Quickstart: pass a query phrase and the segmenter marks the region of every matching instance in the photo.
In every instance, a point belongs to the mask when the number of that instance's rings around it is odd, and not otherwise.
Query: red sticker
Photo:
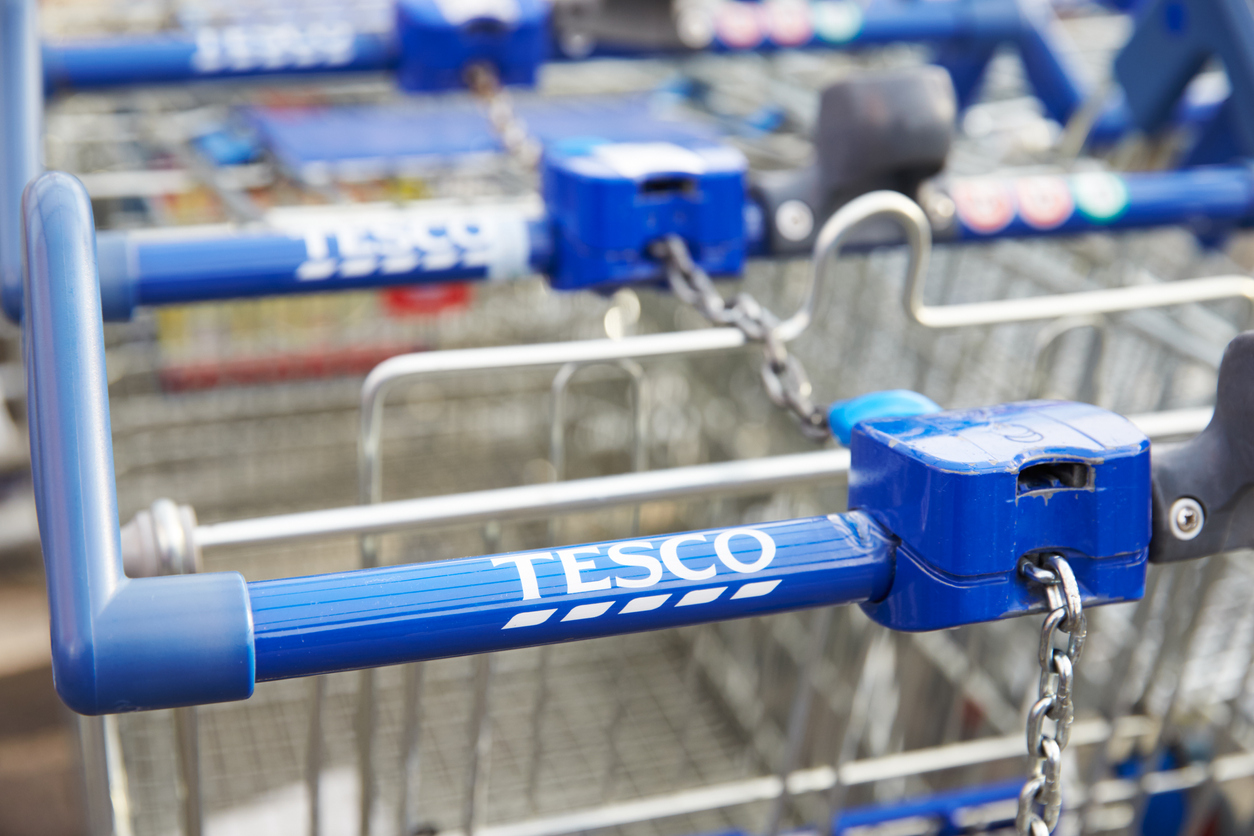
[[[764,6],[771,39],[775,44],[785,47],[793,47],[806,45],[813,39],[814,31],[809,5],[795,0],[774,0]]]
[[[992,234],[1000,231],[1010,224],[1015,214],[1015,202],[1013,193],[1005,180],[982,178],[955,182],[950,192],[959,217],[965,226],[978,233]]]
[[[1015,188],[1020,216],[1027,225],[1039,230],[1047,230],[1056,228],[1070,218],[1074,210],[1074,202],[1067,184],[1063,178],[1051,176],[1024,177],[1016,181]]]
[[[760,16],[761,12],[757,4],[734,1],[722,3],[717,16],[716,30],[720,39],[726,46],[737,49],[748,49],[756,47],[763,41],[765,34]]]

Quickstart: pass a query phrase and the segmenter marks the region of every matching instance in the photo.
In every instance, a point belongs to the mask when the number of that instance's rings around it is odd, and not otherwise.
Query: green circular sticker
[[[820,0],[811,4],[811,10],[814,29],[818,36],[827,42],[839,44],[848,42],[859,36],[863,23],[863,12],[858,3],[851,0]]]
[[[1113,174],[1102,172],[1093,172],[1075,175],[1070,178],[1071,189],[1077,209],[1088,220],[1099,223],[1111,222],[1124,213],[1128,205],[1128,195],[1127,188],[1122,178]]]

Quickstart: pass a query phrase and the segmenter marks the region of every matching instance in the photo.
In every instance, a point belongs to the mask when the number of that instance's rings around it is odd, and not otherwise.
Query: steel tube
[[[375,534],[412,527],[511,520],[590,510],[611,505],[630,504],[714,493],[727,494],[751,492],[824,481],[848,473],[849,451],[843,449],[626,474],[371,504],[204,525],[195,528],[196,545],[201,549],[336,535]]]
[[[933,306],[923,304],[923,280],[907,285],[905,306],[912,319],[926,327],[939,329],[1024,322],[1122,312],[1149,308],[1234,299],[1254,300],[1254,279],[1246,276],[1220,276],[1146,285],[984,302]]]
[[[862,602],[886,595],[892,578],[894,539],[867,515],[855,513],[571,547],[562,549],[416,564],[310,577],[250,583],[258,681],[280,679],[661,629],[804,608]]]

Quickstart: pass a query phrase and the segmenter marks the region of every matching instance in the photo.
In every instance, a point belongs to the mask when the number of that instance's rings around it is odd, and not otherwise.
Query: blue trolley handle
[[[268,680],[666,627],[803,607],[860,602],[883,597],[892,579],[892,538],[865,514],[853,514],[525,554],[432,563],[318,577],[247,584],[238,573],[220,573],[127,579],[121,561],[100,305],[89,199],[79,182],[66,174],[51,172],[30,183],[22,198],[26,227],[25,340],[34,480],[48,581],[55,682],[63,701],[80,713],[93,714],[240,699],[250,696],[255,680]]]
[[[1066,552],[1088,604],[1130,600],[1143,594],[1149,519],[1149,442],[1124,419],[1087,405],[1047,402],[1005,405],[960,413],[863,421],[852,429],[851,513],[604,543],[248,584],[235,572],[128,579],[123,572],[114,479],[101,310],[90,203],[82,184],[67,174],[50,172],[29,183],[23,197],[25,240],[25,348],[34,483],[49,592],[54,679],[64,701],[79,713],[94,714],[247,698],[256,682],[701,623],[807,607],[862,603],[872,618],[897,629],[926,630],[1038,611],[1042,603],[1017,575],[1020,556],[1043,550]]]

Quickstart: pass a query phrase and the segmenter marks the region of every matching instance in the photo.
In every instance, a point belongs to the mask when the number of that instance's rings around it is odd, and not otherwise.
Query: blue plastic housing
[[[416,92],[444,91],[466,88],[465,70],[473,64],[486,64],[495,68],[500,82],[507,85],[534,85],[538,68],[548,56],[548,4],[542,0],[399,0],[396,6],[397,30],[401,53],[398,69],[398,83],[403,89]]]
[[[927,630],[1013,616],[1042,607],[1042,597],[1018,576],[1018,558],[1031,552],[1056,551],[1066,554],[1090,603],[1138,599],[1143,593],[1146,555],[1151,533],[1149,440],[1126,419],[1091,405],[1059,402],[1027,402],[925,416],[873,419],[856,425],[851,438],[850,508],[865,510],[901,539],[893,588],[883,601],[865,606],[872,618],[896,629]]]
[[[746,251],[745,207],[747,162],[738,150],[712,143],[688,142],[611,143],[599,140],[568,140],[549,146],[543,167],[544,195],[554,228],[555,262],[551,275],[552,285],[563,290],[663,280],[663,266],[647,252],[650,243],[675,233],[685,241],[695,262],[710,274],[736,274],[742,270]]]

